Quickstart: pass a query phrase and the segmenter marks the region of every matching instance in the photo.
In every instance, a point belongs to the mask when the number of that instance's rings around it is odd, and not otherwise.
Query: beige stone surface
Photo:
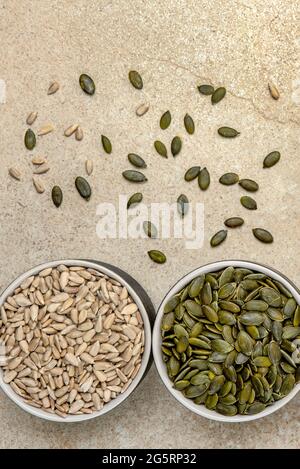
[[[0,180],[0,288],[4,288],[17,275],[40,262],[60,258],[95,258],[115,264],[132,274],[146,289],[157,306],[169,287],[184,274],[202,264],[220,259],[237,258],[264,262],[280,270],[300,286],[299,248],[300,190],[299,186],[300,62],[299,3],[286,0],[212,0],[171,0],[167,1],[117,0],[38,0],[0,0],[0,78],[6,82],[6,104],[0,104],[1,165]],[[153,367],[146,379],[122,407],[110,414],[86,423],[73,425],[49,423],[27,415],[0,393],[1,447],[126,448],[142,447],[173,448],[300,448],[299,395],[283,409],[265,419],[245,424],[221,424],[198,417],[186,410],[169,395]],[[121,171],[129,167],[126,156],[128,152],[139,152],[148,162],[148,183],[142,186],[145,202],[172,202],[184,191],[192,202],[203,202],[205,207],[205,241],[202,249],[186,250],[183,240],[99,240],[96,234],[96,206],[102,202],[117,202],[119,194],[131,194],[136,189],[122,178]],[[221,186],[217,179],[226,171],[236,171],[243,177],[255,178],[261,187],[256,196],[258,211],[248,212],[239,204],[242,188]],[[37,110],[39,114],[33,130],[51,122],[56,129],[53,133],[39,138],[35,152],[27,152],[23,143],[27,113]],[[214,232],[222,228],[224,217],[242,215],[246,222],[242,229],[230,232],[226,243],[214,250],[209,247],[209,239]],[[201,193],[196,182],[188,184],[183,181],[184,170],[195,164],[208,167],[213,178],[208,192]],[[74,190],[74,177],[85,174],[84,163],[87,158],[93,159],[95,169],[90,179],[94,195],[88,204]],[[36,194],[31,181],[33,155],[46,155],[52,169],[41,177],[47,189],[43,195]],[[158,137],[168,145],[175,134],[183,136],[183,150],[177,158],[162,159],[153,151],[153,141]],[[212,108],[209,98],[199,95],[195,86],[204,82],[227,86],[228,94],[222,102]],[[78,85],[78,77],[83,72],[89,73],[97,84],[97,94],[92,98],[84,95]],[[275,238],[274,245],[262,245],[250,234],[253,226],[262,226],[271,230]],[[146,255],[147,249],[157,247],[166,252],[169,261],[163,266],[153,265]],[[281,150],[282,158],[277,166],[269,170],[262,170],[263,156],[275,149]],[[140,92],[128,85],[127,74],[130,69],[138,69],[144,78],[144,89]],[[63,136],[64,128],[79,122],[86,136],[82,142]],[[225,140],[217,135],[217,127],[228,124],[242,133],[236,140]],[[50,196],[52,184],[59,184],[64,190],[64,202],[59,210],[53,206]],[[196,132],[193,137],[185,133],[182,121],[187,111],[195,118]],[[164,132],[159,129],[159,117],[168,108],[174,117],[170,128]],[[113,154],[103,155],[100,139],[102,132],[112,140]],[[270,98],[267,86],[270,79],[278,86],[281,96],[277,102]],[[147,101],[151,104],[149,112],[140,119],[135,114],[136,106]],[[8,176],[9,166],[19,167],[23,180],[19,183]],[[61,87],[56,95],[46,96],[51,80],[59,80]]]

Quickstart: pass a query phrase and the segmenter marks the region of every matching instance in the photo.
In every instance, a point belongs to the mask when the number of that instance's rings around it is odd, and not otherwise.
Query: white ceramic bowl
[[[204,417],[214,420],[224,422],[244,422],[261,418],[271,414],[281,408],[291,400],[297,393],[300,389],[300,383],[297,384],[292,391],[285,397],[266,408],[264,411],[254,415],[246,415],[224,416],[212,410],[207,409],[204,405],[198,405],[183,395],[181,391],[174,389],[173,384],[167,374],[166,364],[162,361],[161,344],[161,335],[160,326],[165,304],[173,296],[181,290],[196,277],[201,274],[221,270],[229,266],[248,268],[252,270],[264,273],[273,278],[281,282],[284,286],[288,288],[300,305],[300,296],[299,292],[293,283],[280,273],[273,269],[256,263],[244,261],[233,260],[231,261],[221,261],[212,263],[201,267],[189,273],[180,280],[172,287],[163,300],[158,310],[152,336],[152,344],[154,360],[159,374],[161,378],[168,390],[180,403],[193,412]]]
[[[22,398],[15,393],[9,384],[4,383],[3,378],[3,371],[0,367],[0,387],[11,400],[24,410],[35,416],[48,420],[60,422],[78,422],[91,419],[105,414],[114,409],[119,405],[132,393],[139,383],[147,370],[148,363],[151,355],[151,327],[148,315],[146,309],[139,293],[137,293],[137,288],[133,288],[130,283],[121,276],[119,272],[117,273],[113,270],[113,266],[109,267],[105,264],[100,266],[97,262],[81,260],[60,260],[44,263],[33,268],[21,275],[6,288],[0,297],[0,307],[4,302],[23,281],[30,276],[38,274],[40,271],[49,267],[55,267],[61,264],[68,266],[83,266],[87,268],[91,268],[99,271],[118,281],[127,288],[130,295],[138,306],[144,322],[145,340],[145,345],[140,370],[129,387],[124,393],[119,395],[104,406],[100,411],[96,411],[91,414],[76,415],[72,415],[62,418],[55,414],[49,413],[25,403]]]

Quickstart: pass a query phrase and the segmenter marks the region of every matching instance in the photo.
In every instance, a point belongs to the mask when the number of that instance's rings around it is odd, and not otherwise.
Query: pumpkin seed
[[[60,187],[56,185],[52,189],[52,200],[54,204],[57,208],[62,204],[63,199],[63,195],[62,191]]]
[[[194,134],[195,130],[195,126],[194,122],[192,118],[189,114],[186,114],[184,118],[184,125],[187,132],[187,133],[191,135]]]
[[[132,153],[131,153],[129,154],[128,155],[128,159],[131,164],[136,167],[141,168],[146,168],[147,166],[143,158],[136,154]]]
[[[247,313],[243,313],[239,316],[239,320],[243,325],[248,326],[258,326],[262,324],[264,320],[264,316],[261,313],[257,312],[245,312]]]
[[[211,342],[211,344],[212,350],[223,354],[226,354],[232,351],[234,347],[232,345],[225,341],[221,339],[216,339]]]
[[[170,111],[166,111],[161,117],[160,122],[160,128],[163,130],[167,129],[170,126],[171,122],[171,116]]]
[[[242,309],[244,309],[248,311],[259,311],[263,312],[267,310],[268,309],[268,305],[265,301],[259,300],[251,300],[247,302],[246,302]]]
[[[85,93],[89,95],[93,95],[95,92],[95,88],[96,90],[95,84],[92,78],[86,74],[81,74],[79,79],[79,83],[81,88]]]
[[[205,406],[209,409],[211,410],[215,408],[218,402],[218,394],[214,394],[212,395],[208,395],[205,402]]]
[[[142,78],[138,72],[136,71],[130,71],[129,74],[129,80],[133,87],[139,90],[141,90],[143,87],[143,82]]]
[[[263,162],[263,168],[269,168],[273,166],[279,162],[281,156],[279,151],[273,151],[266,156]]]
[[[127,205],[127,209],[128,209],[133,205],[135,205],[141,202],[143,198],[143,197],[142,193],[134,193],[128,200]]]
[[[241,204],[246,208],[249,210],[256,210],[257,208],[257,204],[255,200],[248,196],[242,196],[240,200]]]
[[[219,102],[225,97],[226,93],[226,89],[223,87],[218,87],[213,93],[211,97],[211,100],[212,104],[215,104]]]
[[[283,312],[284,316],[289,318],[294,314],[295,310],[296,310],[297,304],[294,298],[289,298],[283,308]]]
[[[277,308],[281,306],[281,297],[279,293],[274,289],[269,287],[263,287],[260,291],[260,296],[268,305],[272,307]]]
[[[221,244],[226,239],[227,235],[227,230],[220,230],[211,238],[210,243],[212,247],[215,247]]]
[[[272,243],[274,239],[271,233],[268,231],[264,229],[260,228],[254,228],[252,231],[255,237],[259,240],[264,243]],[[253,206],[254,206],[253,202],[252,205]],[[246,208],[248,208],[247,206]]]
[[[188,293],[191,298],[194,298],[198,296],[204,284],[205,279],[205,275],[201,275],[197,277],[191,282],[188,292]]]
[[[90,199],[91,195],[91,188],[88,182],[85,178],[78,176],[75,181],[75,185],[77,190],[81,196],[83,198],[88,201]]]
[[[168,157],[167,153],[167,149],[166,147],[161,141],[157,140],[154,143],[155,150],[156,150],[159,155],[166,158]]]
[[[220,177],[219,182],[224,185],[232,185],[237,183],[238,181],[239,183],[239,176],[235,173],[226,173]]]
[[[225,226],[232,228],[235,228],[243,225],[244,224],[244,220],[240,217],[233,217],[226,219],[224,222]]]
[[[164,331],[168,331],[173,327],[174,321],[174,313],[172,312],[164,314],[164,315],[162,319],[161,325],[161,329]]]
[[[33,150],[36,145],[36,138],[35,134],[31,129],[27,129],[26,133],[25,134],[24,140],[25,146],[28,150]]]
[[[102,145],[104,150],[107,154],[111,154],[112,150],[112,145],[108,137],[107,137],[103,135],[101,137]]]
[[[185,215],[188,211],[189,205],[189,201],[186,195],[184,194],[182,194],[178,197],[177,202],[177,206],[178,212],[181,217],[184,217]]]
[[[262,412],[266,407],[266,405],[264,403],[257,401],[254,402],[249,406],[246,412],[249,415],[253,415]]]
[[[236,406],[234,405],[227,405],[220,403],[218,403],[216,407],[216,411],[221,414],[225,416],[233,416],[237,414],[238,412],[238,410]]]
[[[218,134],[223,137],[226,138],[234,138],[241,134],[240,133],[240,132],[232,128],[224,126],[218,129]]]
[[[157,229],[153,223],[149,221],[144,221],[143,224],[143,229],[146,235],[151,238],[157,238],[158,233],[157,230]]]
[[[202,169],[201,169],[199,174],[198,177],[198,184],[201,190],[207,190],[210,184],[210,176],[209,172],[206,167]]]
[[[182,142],[179,136],[175,136],[172,140],[171,145],[171,152],[173,156],[174,157],[175,157],[180,153],[182,146]]]
[[[132,170],[127,170],[122,173],[122,174],[125,179],[131,182],[139,183],[144,182],[148,181],[147,180],[146,176],[142,173],[138,171]]]
[[[242,179],[239,181],[239,185],[244,189],[250,192],[255,192],[259,189],[259,185],[254,181],[250,179]]]
[[[283,326],[282,339],[286,339],[288,340],[295,339],[299,334],[300,336],[300,327],[289,326],[285,326],[284,328]]]
[[[212,95],[214,92],[214,87],[211,85],[206,84],[198,86],[198,90],[201,94],[206,95]]]
[[[148,254],[151,260],[152,260],[156,263],[161,264],[165,263],[167,259],[166,258],[165,254],[160,251],[156,250],[151,250],[147,252],[149,253]]]
[[[207,385],[203,385],[195,386],[191,385],[183,391],[186,397],[191,398],[195,398],[201,395],[206,391],[208,386]]]
[[[295,378],[292,374],[288,374],[283,380],[282,385],[280,389],[280,393],[284,396],[290,393],[293,388],[295,384]]]
[[[186,172],[184,178],[188,182],[193,180],[198,177],[198,176],[200,172],[200,166],[196,166],[189,168]]]

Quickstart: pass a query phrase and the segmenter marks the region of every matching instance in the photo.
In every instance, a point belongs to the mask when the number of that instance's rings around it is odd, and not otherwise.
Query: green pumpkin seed
[[[209,172],[206,167],[201,170],[198,176],[198,184],[201,190],[207,190],[210,184],[210,176]]]
[[[170,377],[173,377],[177,375],[179,371],[180,367],[180,363],[173,355],[168,362],[167,366],[168,368],[168,373]]]
[[[128,209],[133,205],[135,205],[141,202],[143,198],[143,197],[142,193],[134,193],[128,200],[127,205],[127,209]]]
[[[187,300],[183,303],[186,308],[188,312],[197,317],[199,317],[203,316],[202,308],[199,304],[192,300]]]
[[[206,95],[212,95],[214,92],[214,86],[205,84],[203,85],[198,86],[198,90],[201,94]]]
[[[208,304],[212,303],[212,290],[209,282],[205,282],[205,283],[202,289],[201,295],[202,303],[205,305],[210,305]]]
[[[271,362],[275,365],[276,365],[280,362],[281,356],[281,351],[279,346],[277,342],[273,341],[271,341],[268,346],[268,356]]]
[[[224,285],[219,289],[218,294],[219,298],[222,299],[226,299],[233,294],[237,286],[235,282],[231,282],[233,283],[228,283]]]
[[[239,321],[242,322],[240,323],[246,326],[258,326],[262,324],[264,320],[264,316],[261,313],[257,312],[244,312],[246,313],[242,313],[239,317]]]
[[[147,180],[146,176],[142,173],[138,171],[132,170],[124,170],[122,174],[125,179],[131,182],[139,183],[144,182],[148,181]]]
[[[226,89],[223,87],[218,87],[213,93],[211,97],[211,100],[212,104],[215,104],[219,102],[225,97],[226,93]]]
[[[225,416],[233,416],[237,414],[238,412],[238,410],[236,406],[234,405],[227,405],[220,403],[218,403],[216,407],[216,411],[221,414]]]
[[[226,138],[234,138],[241,134],[240,133],[240,132],[232,128],[224,126],[218,129],[218,134],[223,137]]]
[[[57,208],[62,204],[63,199],[63,195],[62,191],[60,187],[56,185],[52,189],[52,200],[54,204]]]
[[[161,141],[157,140],[154,143],[155,150],[156,150],[159,155],[166,158],[168,157],[167,153],[167,149],[166,147]]]
[[[187,133],[191,135],[194,134],[195,130],[195,126],[194,122],[192,118],[189,114],[186,114],[184,118],[184,125],[187,132]]]
[[[260,228],[256,228],[252,230],[252,231],[255,237],[259,240],[264,243],[272,243],[274,239],[273,238],[272,234],[268,231],[264,229]],[[253,202],[252,205],[254,206]],[[247,206],[246,208],[248,208]]]
[[[240,404],[246,404],[249,400],[251,395],[252,387],[251,382],[247,382],[242,390],[240,391],[239,396],[239,400]]]
[[[240,307],[236,304],[232,302],[224,300],[221,300],[219,303],[220,309],[221,307],[223,311],[224,310],[228,311],[232,313],[239,313],[240,311]]]
[[[208,369],[208,365],[206,360],[198,359],[194,359],[189,362],[190,367],[195,368],[196,368],[201,371],[204,371]]]
[[[215,247],[221,244],[226,239],[228,231],[226,230],[220,230],[212,237],[210,241],[210,245],[213,247]]]
[[[298,305],[294,314],[293,325],[295,327],[299,327],[300,325],[300,308]]]
[[[257,208],[257,204],[255,200],[248,196],[242,196],[240,200],[241,203],[246,209],[251,210],[256,210]],[[255,234],[253,229],[254,236],[255,235],[256,237],[256,232]],[[256,228],[255,230],[257,230]]]
[[[30,129],[28,129],[25,134],[24,140],[25,146],[28,150],[33,150],[36,145],[36,137],[34,132]]]
[[[148,221],[144,221],[143,224],[143,229],[146,235],[150,238],[157,238],[158,234],[157,228],[156,227],[152,222]]]
[[[254,181],[250,179],[243,179],[239,181],[239,185],[244,189],[247,191],[251,192],[255,192],[259,189],[259,185]]]
[[[295,378],[292,374],[288,374],[283,380],[282,385],[280,389],[280,393],[284,396],[290,393],[292,390],[295,384]]]
[[[286,351],[281,349],[281,354],[283,359],[287,361],[288,364],[293,367],[296,368],[296,365],[294,361]],[[292,373],[295,371],[291,370]]]
[[[188,387],[190,383],[189,382],[188,380],[181,380],[174,383],[174,388],[177,390],[181,391]]]
[[[196,166],[189,168],[186,172],[184,178],[187,182],[191,181],[198,177],[198,176],[200,172],[200,166]]]
[[[184,393],[187,398],[195,398],[202,395],[207,389],[207,385],[202,385],[196,386],[190,385],[189,387],[185,389]]]
[[[172,140],[171,145],[171,152],[173,156],[174,157],[175,157],[180,153],[182,146],[182,142],[179,136],[175,136]]]
[[[201,276],[196,277],[191,283],[188,291],[191,298],[194,298],[198,296],[204,284],[205,278],[205,276],[203,275],[199,275]]]
[[[130,71],[129,74],[129,80],[133,87],[139,90],[141,90],[143,87],[143,82],[142,78],[138,72],[136,71]]]
[[[75,185],[77,190],[81,196],[83,198],[88,201],[90,199],[91,195],[91,188],[88,182],[85,178],[78,176],[75,181]]]
[[[131,164],[136,167],[141,168],[146,168],[147,166],[147,165],[143,158],[136,154],[132,153],[128,154],[128,159]]]
[[[248,356],[249,355],[251,355],[254,346],[253,341],[253,340],[249,334],[248,333],[244,331],[240,331],[237,338],[238,344],[242,353]]]
[[[275,165],[279,161],[281,156],[279,151],[273,151],[266,156],[263,162],[263,168],[269,168]]]
[[[283,311],[284,316],[289,318],[292,317],[296,309],[297,305],[297,304],[294,298],[289,298],[284,306]]]
[[[220,376],[216,376],[212,381],[210,385],[208,393],[211,395],[212,395],[220,391],[225,382],[225,377],[222,375],[218,375]]]
[[[162,319],[161,325],[161,329],[164,331],[168,331],[173,327],[174,321],[174,313],[172,312],[164,314],[164,315]]]
[[[171,122],[171,116],[170,111],[166,111],[161,117],[160,122],[160,128],[163,130],[167,129],[169,126]]]
[[[217,363],[224,363],[225,359],[226,361],[227,354],[225,354],[217,352],[214,351],[210,356],[209,359],[210,362]]]
[[[267,310],[268,308],[268,303],[264,302],[266,301],[258,300],[253,300],[246,302],[242,308],[248,311],[258,311],[263,312]]]
[[[260,296],[268,305],[272,307],[277,308],[281,306],[281,297],[279,293],[275,289],[268,287],[263,287],[260,291]]]
[[[181,337],[178,341],[176,345],[176,351],[181,354],[185,352],[188,347],[189,343],[187,337]]]
[[[300,327],[289,326],[285,326],[284,328],[283,326],[282,339],[286,339],[288,340],[293,339],[300,335]]]
[[[214,310],[213,308],[207,305],[203,305],[202,307],[202,311],[203,311],[208,320],[214,323],[218,322],[218,315]]]
[[[172,296],[167,302],[164,307],[164,313],[168,313],[175,310],[175,309],[178,305],[180,300],[178,296]]]
[[[196,323],[192,328],[189,334],[190,337],[198,337],[201,333],[203,329],[203,327],[202,323],[198,322],[200,323]]]
[[[210,382],[210,380],[207,375],[201,374],[204,372],[201,372],[196,374],[191,378],[190,383],[195,386],[203,385],[207,387],[209,386]]]
[[[260,337],[259,331],[257,327],[255,326],[247,326],[246,329],[248,333],[253,339],[258,340]]]
[[[178,212],[181,217],[184,217],[185,215],[188,211],[189,205],[189,201],[186,195],[184,194],[182,194],[178,197],[177,202],[177,208]]]
[[[220,177],[219,182],[224,185],[228,185],[226,186],[237,184],[235,183],[239,182],[239,176],[235,173],[226,173]]]
[[[181,325],[179,324],[175,324],[174,327],[174,333],[178,339],[182,338],[183,337],[189,338],[189,335],[185,328]],[[165,307],[169,306],[168,307],[167,311],[168,311],[170,307],[169,304],[170,303],[169,301]]]
[[[253,360],[254,365],[258,367],[269,367],[273,364],[272,363],[268,357],[262,356],[257,356],[259,357],[255,357]]]
[[[233,383],[230,381],[226,381],[221,388],[220,393],[219,391],[219,396],[222,398],[226,396],[231,392],[232,386]]]
[[[218,402],[218,394],[214,394],[212,395],[208,395],[206,399],[205,404],[206,408],[210,409],[211,410],[215,408]]]
[[[226,268],[221,274],[218,281],[219,287],[219,288],[223,286],[228,283],[232,282],[234,273],[234,268],[231,266],[230,266]]]
[[[237,398],[232,394],[229,394],[223,398],[220,399],[220,403],[224,404],[225,405],[231,405],[236,403],[237,402]]]
[[[109,138],[103,135],[101,137],[102,145],[104,150],[107,154],[111,154],[112,150],[112,146],[110,141]]]
[[[212,340],[211,345],[213,351],[218,352],[222,354],[226,354],[232,351],[233,350],[233,346],[227,342],[221,339],[214,339],[216,340]]]
[[[166,258],[165,254],[158,250],[151,250],[147,252],[151,260],[156,263],[161,264],[165,263],[167,259]]]
[[[81,74],[79,78],[79,83],[81,88],[85,93],[89,95],[93,95],[95,92],[95,88],[96,90],[95,84],[92,78],[86,74]]]
[[[235,228],[243,225],[244,224],[244,220],[240,217],[233,217],[226,219],[224,222],[225,226],[232,228]]]
[[[249,406],[246,412],[249,415],[253,415],[262,412],[266,407],[266,405],[264,403],[257,401],[254,402]]]

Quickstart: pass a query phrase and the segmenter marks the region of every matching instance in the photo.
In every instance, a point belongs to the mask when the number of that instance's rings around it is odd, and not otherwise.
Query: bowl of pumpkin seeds
[[[159,308],[153,332],[153,355],[158,372],[168,390],[183,405],[195,413],[210,419],[226,422],[242,422],[257,419],[268,415],[283,407],[296,395],[300,388],[300,292],[291,281],[273,268],[247,261],[219,261],[199,268],[191,272],[176,283],[166,295]]]

